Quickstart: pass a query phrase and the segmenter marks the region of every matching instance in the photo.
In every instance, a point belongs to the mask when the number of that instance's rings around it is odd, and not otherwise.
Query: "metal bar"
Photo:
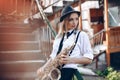
[[[96,36],[102,33],[103,32],[105,32],[105,29],[102,29],[102,30],[95,34],[94,35],[94,36],[90,38],[90,40],[94,38]]]
[[[53,29],[49,21],[42,8],[41,5],[40,5],[38,0],[35,0],[36,2],[41,15],[42,15],[42,17],[45,22],[48,26],[53,34],[54,38],[56,35],[56,33]]]

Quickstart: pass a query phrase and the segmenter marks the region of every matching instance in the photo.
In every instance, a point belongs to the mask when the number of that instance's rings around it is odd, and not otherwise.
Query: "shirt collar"
[[[70,29],[72,30],[66,31],[68,32],[72,33],[71,32],[75,29]]]

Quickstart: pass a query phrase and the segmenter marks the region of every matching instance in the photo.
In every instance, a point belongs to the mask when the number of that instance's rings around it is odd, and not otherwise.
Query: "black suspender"
[[[65,33],[64,33],[59,45],[59,48],[57,52],[57,56],[59,54],[61,50],[63,45],[63,41],[64,39]]]

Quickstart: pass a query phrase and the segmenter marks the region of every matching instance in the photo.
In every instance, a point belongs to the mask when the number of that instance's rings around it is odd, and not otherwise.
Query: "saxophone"
[[[73,46],[74,48],[75,43],[74,42],[71,46],[67,46],[69,47],[63,49],[55,58],[46,65],[45,64],[45,68],[43,69],[45,69],[43,73],[38,76],[39,80],[59,80],[61,76],[61,72],[60,71],[57,67],[61,66],[63,65],[59,63],[60,56],[63,55],[67,55],[67,54],[71,49],[72,51]]]

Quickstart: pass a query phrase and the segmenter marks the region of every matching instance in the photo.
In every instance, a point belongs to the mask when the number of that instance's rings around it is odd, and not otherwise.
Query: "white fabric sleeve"
[[[59,39],[55,39],[53,43],[53,47],[52,52],[50,55],[50,56],[53,60],[56,56],[59,46],[59,44],[61,40],[61,38],[57,38]]]
[[[81,38],[80,36],[81,40],[80,38],[81,43],[80,41],[81,45],[81,51],[83,55],[83,57],[86,57],[90,59],[93,59],[93,53],[90,42],[88,35],[84,32],[81,32],[81,36],[80,34]]]
[[[54,53],[57,53],[57,49],[55,45],[55,41],[54,40],[52,52],[50,55],[50,56],[52,59],[55,58],[56,54]]]

